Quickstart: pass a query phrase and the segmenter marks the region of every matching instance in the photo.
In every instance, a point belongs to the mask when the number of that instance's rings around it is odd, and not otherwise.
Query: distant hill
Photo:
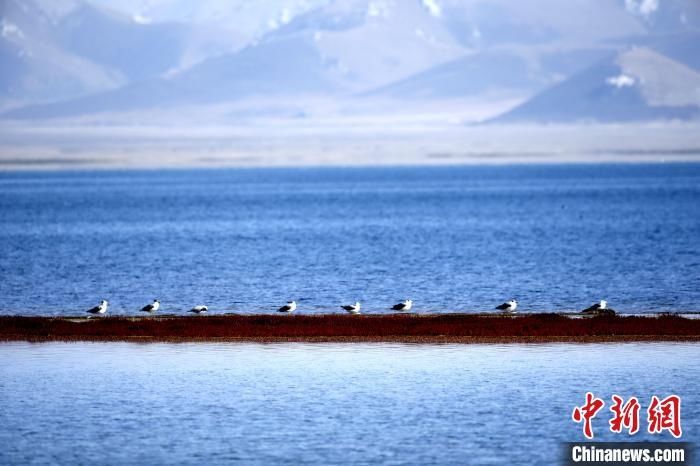
[[[543,51],[537,54],[526,53],[521,50],[505,48],[494,48],[468,55],[434,67],[410,77],[369,92],[368,96],[390,96],[395,98],[408,99],[454,98],[492,92],[530,93],[542,89],[561,76],[569,75],[590,63],[601,58],[611,51],[605,48],[579,49],[555,52]]]
[[[127,82],[126,77],[116,69],[105,67],[75,53],[65,46],[64,40],[74,32],[68,28],[61,28],[61,20],[32,1],[8,0],[0,3],[2,16],[0,22],[0,104],[4,101],[33,102],[69,98],[120,86]],[[65,2],[66,9],[76,7],[71,2]]]
[[[630,121],[667,119],[695,119],[700,117],[700,71],[671,59],[649,48],[636,46],[627,51],[613,54],[558,84],[536,95],[521,105],[490,121],[495,123],[514,122]]]
[[[9,111],[5,115],[11,118],[46,118],[65,117],[104,112],[118,112],[154,108],[166,109],[182,105],[203,104],[212,104],[245,96],[302,93],[317,94],[334,90],[334,84],[323,74],[324,64],[322,58],[313,48],[308,47],[303,38],[292,38],[272,43],[263,43],[247,48],[240,52],[210,59],[172,77],[161,77],[136,82],[117,89],[62,102],[32,105]],[[284,80],[284,88],[278,83],[282,76]]]
[[[154,78],[181,67],[184,61],[193,60],[198,48],[212,47],[216,41],[222,41],[212,32],[208,37],[195,28],[181,23],[144,23],[114,11],[93,6],[90,2],[78,0],[53,0],[49,2],[34,0],[5,0],[0,5],[0,66],[3,71],[0,75],[0,100],[27,102],[56,101],[69,98],[79,97],[125,86],[135,82]]]

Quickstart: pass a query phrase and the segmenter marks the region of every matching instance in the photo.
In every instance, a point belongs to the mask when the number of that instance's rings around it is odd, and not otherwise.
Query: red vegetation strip
[[[341,315],[256,315],[250,316],[234,315],[171,317],[105,317],[96,319],[0,316],[0,340],[57,341],[216,341],[220,340],[241,341],[368,341],[471,342],[496,341],[505,342],[552,341],[650,341],[681,340],[700,341],[700,320],[672,316],[650,317],[602,317],[575,319],[553,314],[522,315],[515,317],[481,316],[458,314],[438,315],[403,315],[363,316]]]

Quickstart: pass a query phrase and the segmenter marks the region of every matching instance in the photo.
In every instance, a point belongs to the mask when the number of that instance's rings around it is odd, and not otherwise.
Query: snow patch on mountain
[[[368,3],[366,16],[372,18],[385,18],[389,16],[392,5],[386,1],[375,0]]]
[[[150,18],[140,14],[133,14],[132,19],[135,23],[140,24],[149,24],[153,22]]]
[[[631,87],[635,85],[635,80],[633,77],[623,74],[618,74],[620,75],[610,77],[606,79],[606,83],[614,87],[618,88]]]
[[[422,0],[423,5],[428,11],[432,16],[439,18],[442,14],[442,9],[440,5],[438,4],[437,0]]]
[[[659,9],[659,0],[625,0],[625,6],[628,11],[633,14],[639,15],[645,18],[648,18]]]
[[[23,31],[15,24],[3,18],[0,22],[0,35],[7,39],[23,39],[24,35]]]

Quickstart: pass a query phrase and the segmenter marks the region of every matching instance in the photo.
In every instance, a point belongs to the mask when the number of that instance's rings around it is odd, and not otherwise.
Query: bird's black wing
[[[347,311],[349,311],[353,309],[353,306],[348,305],[345,305],[341,306],[341,308]]]
[[[600,309],[600,304],[598,303],[595,304],[587,308],[580,312],[592,312],[596,311]]]
[[[286,305],[280,308],[279,308],[278,312],[286,312],[290,310],[291,308],[290,306]]]
[[[503,303],[495,308],[495,309],[500,310],[505,310],[509,308],[511,306],[507,303]]]
[[[394,305],[392,308],[392,310],[402,310],[406,307],[405,303],[401,303]]]
[[[96,306],[86,311],[89,313],[98,313],[100,309],[100,306]]]
[[[154,305],[150,304],[145,306],[141,309],[141,311],[150,312],[152,311]]]

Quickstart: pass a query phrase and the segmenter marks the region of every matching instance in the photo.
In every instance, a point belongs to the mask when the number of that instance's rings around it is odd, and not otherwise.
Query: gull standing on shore
[[[160,304],[159,300],[155,299],[152,303],[145,306],[140,310],[143,312],[153,313],[156,312],[160,308]]]
[[[581,314],[588,315],[615,315],[615,311],[607,307],[607,300],[601,300],[600,302],[593,305],[581,311]]]
[[[287,304],[278,309],[278,312],[286,313],[290,313],[296,310],[297,305],[295,301],[288,301]]]
[[[605,310],[607,307],[607,302],[606,300],[602,300],[598,303],[596,303],[580,312],[585,313],[595,313],[599,311]]]
[[[507,313],[512,313],[516,311],[517,307],[517,302],[514,298],[496,307],[495,309],[500,310]]]
[[[353,305],[344,305],[340,307],[351,314],[360,314],[360,312],[361,306],[359,302],[357,302]]]
[[[205,305],[196,305],[198,306],[194,306],[189,312],[198,314],[202,314],[207,312],[208,311],[208,307]]]
[[[92,308],[85,312],[95,315],[100,314],[104,314],[107,312],[108,306],[108,301],[106,300],[102,300],[100,304],[97,306]]]
[[[400,303],[395,304],[391,309],[397,311],[408,311],[412,308],[413,302],[412,300],[408,299]]]

